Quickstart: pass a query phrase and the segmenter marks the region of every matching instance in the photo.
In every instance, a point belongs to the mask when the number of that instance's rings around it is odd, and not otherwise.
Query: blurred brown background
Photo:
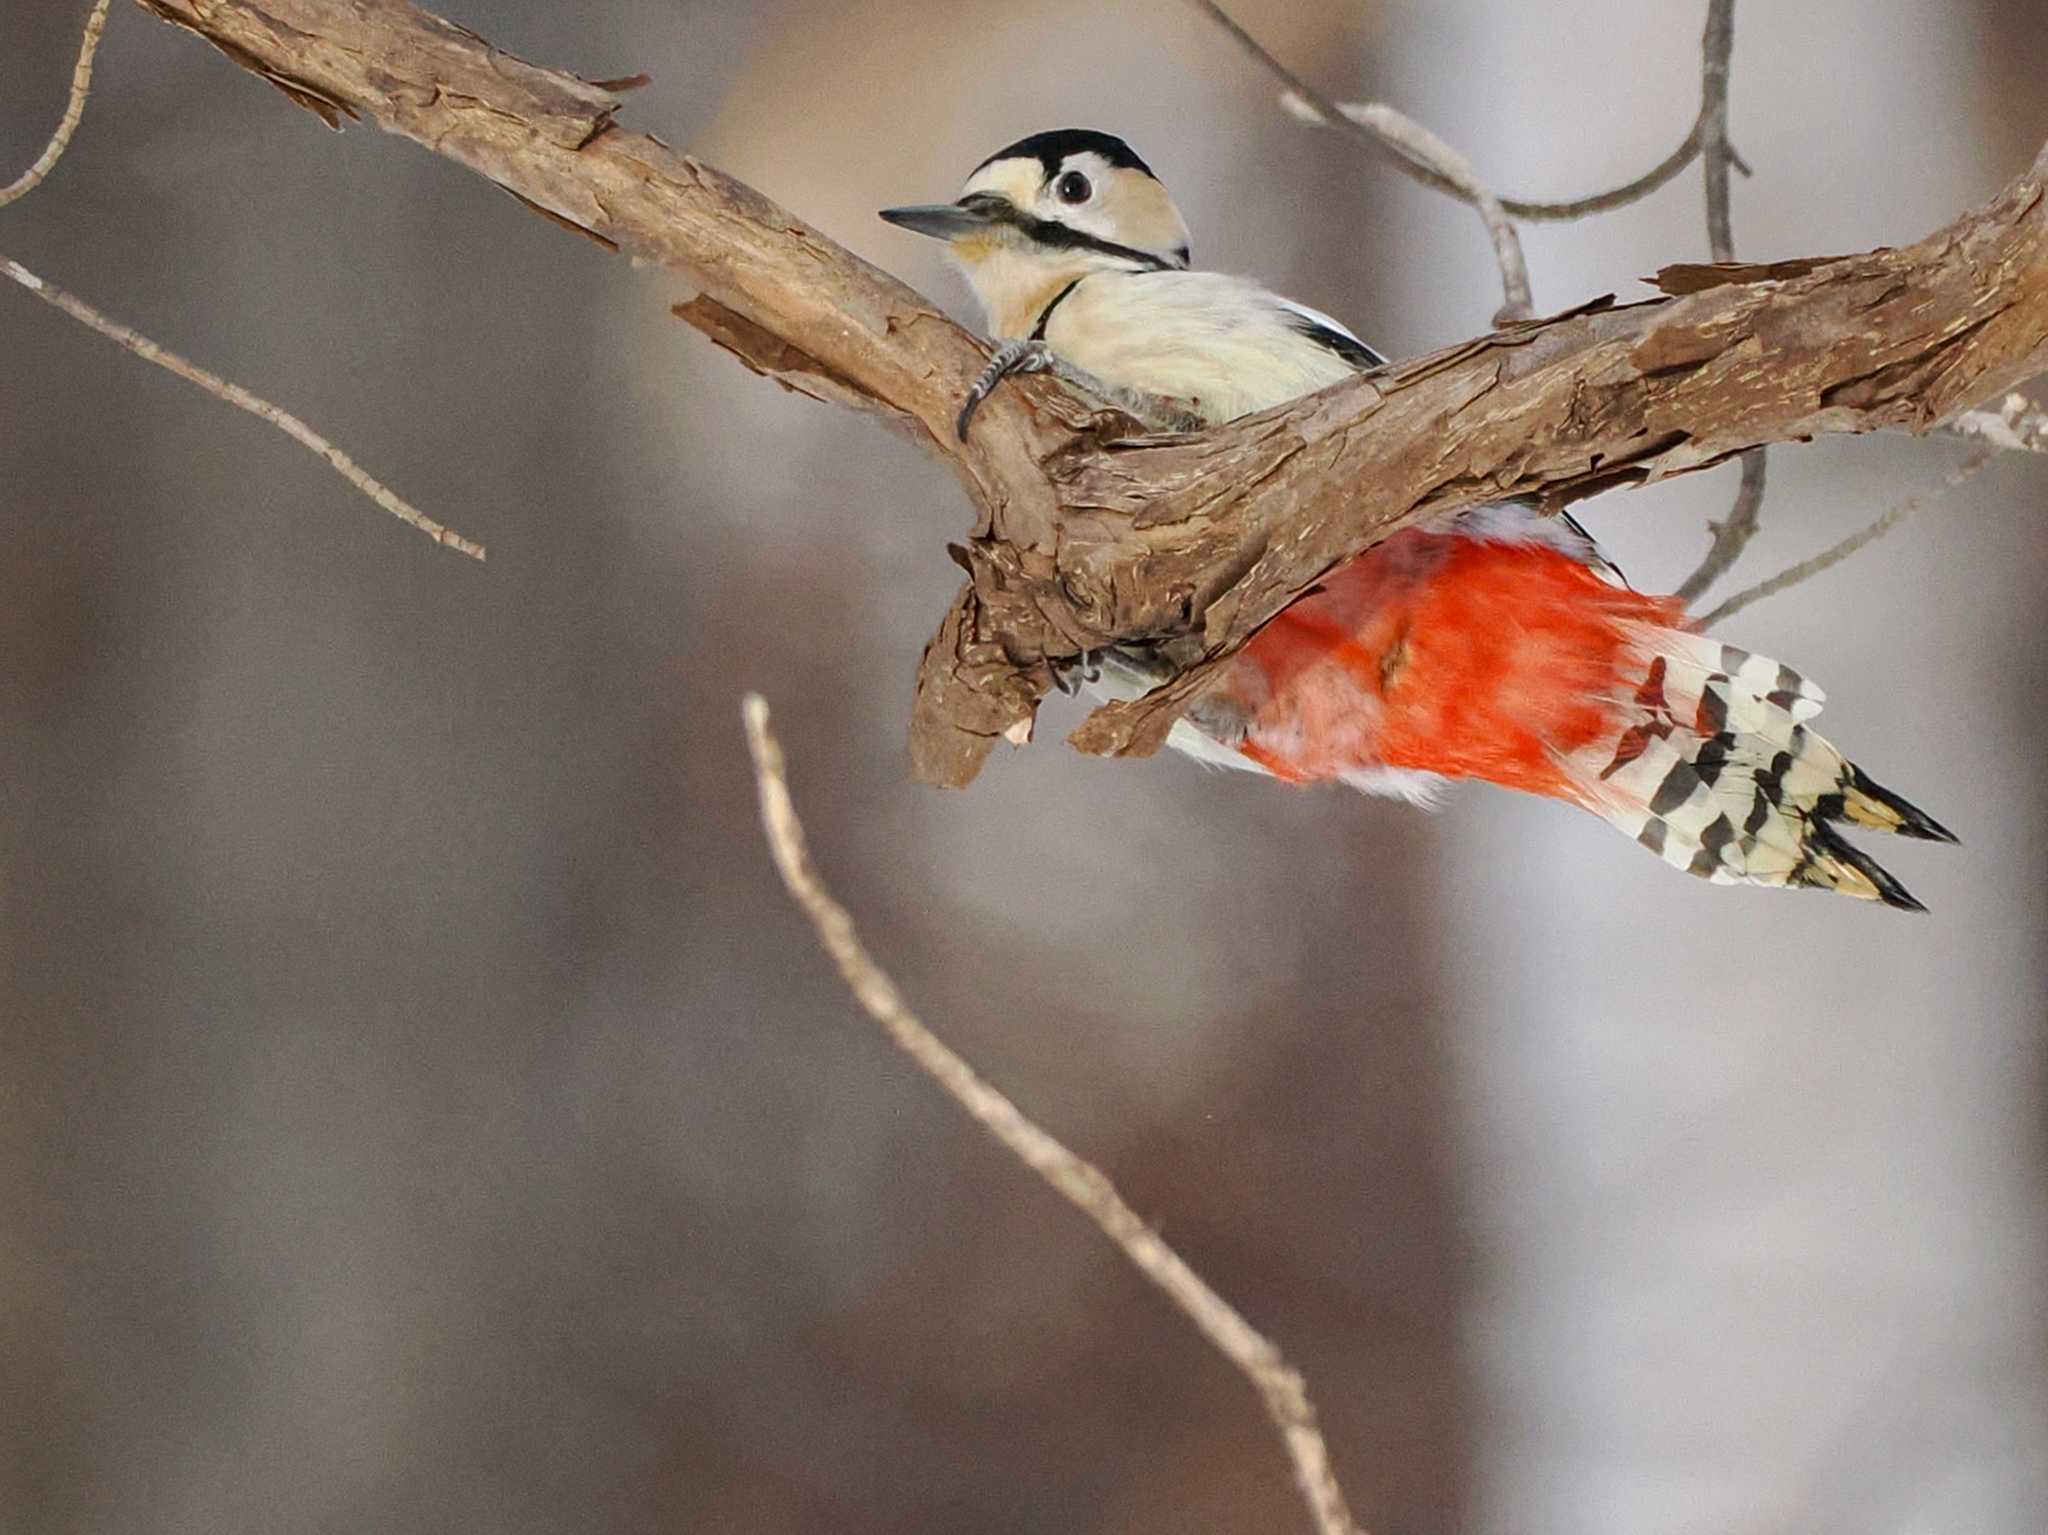
[[[570,238],[457,168],[367,129],[339,136],[123,0],[77,146],[45,189],[0,215],[0,250],[312,420],[422,507],[492,546],[487,568],[432,549],[275,433],[144,366],[10,287],[0,298],[0,1527],[9,1531],[1247,1531],[1304,1527],[1252,1394],[1076,1218],[996,1151],[859,1017],[769,871],[754,821],[736,704],[748,687],[773,701],[823,865],[917,1005],[998,1083],[1088,1155],[1308,1371],[1353,1501],[1374,1532],[2033,1532],[2048,1520],[2043,1105],[2048,464],[2005,461],[1849,567],[1739,617],[1728,633],[1821,679],[1834,738],[1962,833],[1962,849],[1885,848],[1930,917],[1691,883],[1571,811],[1474,788],[1441,813],[1060,749],[1071,708],[962,795],[910,782],[903,733],[914,659],[956,581],[941,545],[965,525],[953,482],[907,444],[750,377],[665,313],[687,290]],[[1180,195],[1202,264],[1254,272],[1405,353],[1480,330],[1498,297],[1476,220],[1276,110],[1266,80],[1185,5],[469,0],[451,13],[517,53],[597,77],[651,71],[626,118],[731,170],[958,309],[934,249],[873,219],[880,205],[947,196],[982,155],[1027,131],[1078,123],[1125,133]],[[2048,44],[2035,0],[1915,6],[1821,0],[1738,15],[1733,131],[1759,174],[1735,191],[1742,254],[1774,258],[1912,239],[1995,189],[2048,139]],[[1397,101],[1517,195],[1580,194],[1645,169],[1692,120],[1702,6],[1614,0],[1240,0],[1242,19],[1334,94]],[[1779,451],[1751,580],[1938,480],[1956,445],[1879,439]],[[1697,175],[1598,223],[1525,229],[1540,307],[1560,308],[1704,250]],[[84,4],[13,0],[0,13],[0,180],[33,157],[59,112]],[[1675,583],[1733,490],[1729,470],[1586,509],[1639,585]]]

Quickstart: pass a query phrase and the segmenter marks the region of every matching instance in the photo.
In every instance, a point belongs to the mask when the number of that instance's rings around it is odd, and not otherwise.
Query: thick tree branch
[[[1924,431],[2048,368],[2048,152],[1993,201],[1916,244],[1838,259],[1667,270],[1659,298],[1619,307],[1605,301],[1392,366],[1302,401],[1198,436],[1133,438],[1126,417],[1090,406],[1041,375],[998,390],[963,446],[949,423],[987,351],[917,295],[737,181],[614,123],[619,97],[599,86],[524,63],[401,0],[141,0],[152,11],[200,33],[325,117],[362,116],[467,165],[554,216],[682,273],[705,292],[685,315],[756,368],[817,397],[862,404],[904,427],[955,467],[981,514],[959,556],[970,578],[924,657],[913,721],[913,759],[928,779],[965,783],[998,737],[1023,738],[1050,677],[1045,661],[1124,639],[1178,640],[1192,669],[1147,698],[1097,711],[1075,735],[1089,751],[1149,751],[1221,660],[1329,569],[1413,518],[1522,494],[1559,506],[1607,488],[1700,469],[1762,444],[1881,429]]]

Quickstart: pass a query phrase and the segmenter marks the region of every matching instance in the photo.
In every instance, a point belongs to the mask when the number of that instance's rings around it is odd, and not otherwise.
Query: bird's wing
[[[1311,307],[1274,294],[1275,304],[1290,316],[1293,329],[1338,355],[1362,371],[1383,365],[1387,359],[1348,328],[1332,317]]]

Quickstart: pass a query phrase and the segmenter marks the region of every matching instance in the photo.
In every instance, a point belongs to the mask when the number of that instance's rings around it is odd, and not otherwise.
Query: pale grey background
[[[1831,735],[1962,833],[1964,847],[1884,849],[1931,916],[1686,882],[1583,815],[1481,788],[1441,812],[1064,752],[1069,709],[962,795],[909,782],[903,728],[914,658],[956,580],[941,548],[965,523],[951,478],[903,442],[750,377],[665,313],[687,290],[564,235],[475,178],[372,130],[335,137],[208,50],[118,5],[79,143],[47,188],[0,215],[0,250],[309,417],[432,513],[492,545],[487,568],[431,549],[286,442],[7,289],[0,311],[0,1526],[10,1530],[1226,1531],[1303,1527],[1252,1395],[1066,1210],[997,1154],[857,1016],[766,867],[752,815],[736,701],[751,686],[775,703],[822,861],[919,1007],[998,1082],[1089,1154],[1309,1371],[1358,1510],[1375,1532],[2035,1532],[2048,1514],[2042,1082],[2044,463],[2004,463],[1854,564],[1729,626],[1827,686]],[[595,76],[652,72],[626,119],[725,166],[957,308],[933,249],[873,219],[876,206],[945,196],[986,152],[1029,130],[1079,123],[1126,133],[1182,197],[1201,263],[1256,273],[1405,353],[1478,330],[1498,300],[1477,222],[1338,139],[1290,123],[1252,67],[1184,5],[471,2],[452,13],[510,49]],[[2033,2],[1751,4],[1739,16],[1734,92],[1739,247],[1762,259],[1914,238],[1999,186],[2048,139],[2048,40]],[[1698,3],[1241,0],[1243,19],[1334,93],[1396,100],[1518,195],[1573,195],[1636,173],[1677,142],[1697,103]],[[1886,439],[1780,451],[1749,578],[1811,551],[1943,474],[1957,447]],[[1704,251],[1697,174],[1617,217],[1525,232],[1540,305],[1558,309]],[[0,12],[0,167],[26,163],[58,113],[83,4],[16,0]],[[1641,585],[1675,582],[1733,490],[1728,470],[1585,509]]]

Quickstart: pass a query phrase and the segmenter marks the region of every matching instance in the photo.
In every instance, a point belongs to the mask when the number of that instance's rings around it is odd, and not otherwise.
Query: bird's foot
[[[1004,378],[1013,373],[1044,371],[1055,367],[1056,359],[1050,347],[1042,340],[1025,339],[1007,342],[1000,347],[969,390],[956,420],[956,430],[959,440],[966,441],[972,416]]]
[[[1082,686],[1101,681],[1101,650],[1087,650],[1075,656],[1049,661],[1054,689],[1064,695],[1072,696],[1080,692]]]
[[[965,442],[973,415],[1004,378],[1015,373],[1050,372],[1079,391],[1126,413],[1151,432],[1198,431],[1205,421],[1189,403],[1112,385],[1060,358],[1043,340],[1027,339],[1004,342],[970,388],[955,422],[958,439]]]

